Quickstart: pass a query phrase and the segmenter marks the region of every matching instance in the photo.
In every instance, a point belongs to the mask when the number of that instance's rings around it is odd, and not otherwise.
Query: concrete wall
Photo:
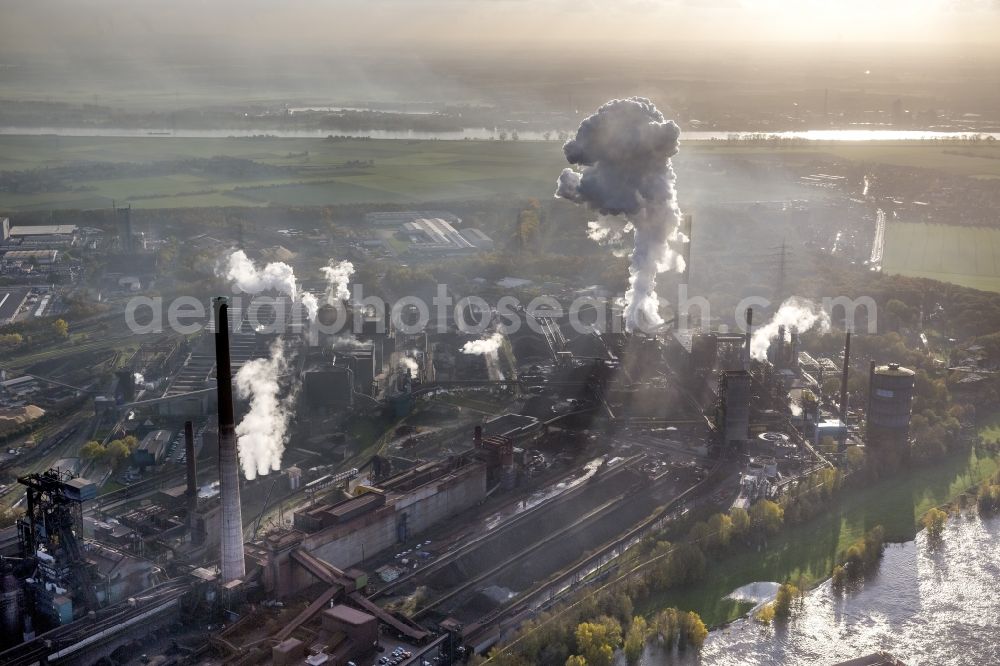
[[[306,550],[315,556],[341,569],[345,569],[399,543],[399,526],[405,519],[408,540],[412,540],[423,531],[460,512],[475,505],[486,496],[486,467],[481,464],[473,464],[437,481],[417,488],[398,497],[393,504],[366,515],[344,526],[333,527],[308,536],[303,543]]]

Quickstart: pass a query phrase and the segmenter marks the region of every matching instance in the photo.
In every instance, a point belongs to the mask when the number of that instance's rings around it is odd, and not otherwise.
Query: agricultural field
[[[56,184],[0,188],[0,210],[11,212],[42,209],[105,208],[115,202],[141,208],[292,205],[301,206],[484,199],[495,197],[551,197],[557,175],[566,164],[558,141],[429,141],[259,137],[247,138],[4,136],[0,137],[0,175],[42,169],[59,171]],[[1000,179],[1000,147],[989,145],[939,145],[925,142],[884,144],[871,142],[806,145],[736,145],[723,142],[686,141],[677,160],[679,171],[692,159],[725,174],[715,159],[761,159],[793,169],[806,168],[817,160],[834,158],[864,164],[879,163],[937,169],[953,175]],[[161,164],[160,172],[100,174],[100,165]],[[220,170],[205,162],[218,156],[243,161],[246,172]],[[688,195],[697,182],[684,182]]]
[[[100,163],[178,162],[176,174],[90,179],[85,166],[80,167],[80,178],[64,179],[64,186],[56,191],[0,192],[0,210],[10,211],[53,208],[106,208],[114,201],[142,208],[291,205],[309,206],[335,204],[411,202],[486,198],[496,196],[527,197],[551,196],[557,174],[565,164],[558,142],[419,141],[246,138],[199,139],[166,137],[118,138],[1,136],[0,141],[0,171],[18,171]],[[199,164],[183,165],[184,160],[205,160],[221,155],[275,168],[276,174],[250,174],[236,179],[229,173],[215,173]]]
[[[891,222],[887,228],[883,272],[932,279],[986,291],[1000,292],[1000,229],[917,223]]]

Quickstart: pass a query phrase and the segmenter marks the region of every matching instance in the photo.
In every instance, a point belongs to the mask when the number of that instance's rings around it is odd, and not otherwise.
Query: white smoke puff
[[[335,336],[332,341],[332,348],[336,351],[347,351],[368,348],[367,344],[359,340],[350,332],[348,332]]]
[[[281,470],[281,459],[287,439],[287,427],[294,405],[295,385],[285,396],[281,397],[281,378],[288,370],[282,338],[278,337],[271,345],[268,358],[252,360],[244,364],[236,374],[235,380],[238,397],[250,400],[250,409],[235,429],[237,437],[240,462],[246,478],[252,480],[258,476]]]
[[[669,270],[684,271],[684,260],[670,247],[670,242],[681,243],[686,240],[678,231],[682,216],[676,202],[675,187],[676,178],[669,159],[678,152],[679,127],[672,121],[667,121],[648,99],[636,97],[608,102],[581,123],[575,138],[564,145],[564,153],[569,163],[581,166],[580,173],[568,167],[560,174],[556,196],[596,209],[604,217],[624,215],[635,229],[634,248],[630,257],[630,286],[626,294],[625,326],[629,332],[644,324],[655,327],[664,323],[658,312],[658,300],[655,290],[657,273]],[[616,231],[605,222],[598,221],[598,226],[589,225],[591,238],[596,233],[603,240]]]
[[[133,380],[136,385],[144,385],[145,382],[143,374],[137,372],[134,373]]]
[[[241,291],[252,294],[256,294],[266,290],[272,289],[284,294],[295,300],[297,293],[297,286],[293,268],[284,262],[275,262],[267,264],[263,269],[258,269],[254,262],[248,258],[244,251],[238,250],[230,254],[228,259],[219,271],[220,275],[234,283]]]
[[[310,322],[315,321],[318,313],[319,305],[317,298],[312,294],[304,291],[300,299],[303,306],[305,308],[307,317]]]
[[[326,292],[326,300],[328,304],[332,304],[338,301],[346,301],[350,296],[350,292],[348,288],[348,284],[354,272],[353,264],[349,261],[335,262],[331,259],[327,266],[321,269],[328,284]]]
[[[767,324],[753,332],[751,343],[751,357],[760,360],[765,360],[772,340],[776,335],[782,325],[787,331],[794,327],[798,331],[803,332],[818,326],[822,332],[830,331],[830,316],[814,302],[808,299],[793,296],[785,300],[772,318]]]
[[[404,369],[409,370],[412,376],[416,376],[419,371],[419,366],[415,360],[409,357],[404,356],[400,357],[398,365],[400,369]]]
[[[497,352],[501,345],[503,340],[503,335],[498,332],[488,337],[477,340],[466,342],[461,350],[463,354],[476,355],[483,355]]]
[[[633,225],[629,221],[619,217],[609,216],[600,216],[597,220],[589,221],[587,234],[590,239],[602,245],[611,245],[619,243],[623,241],[625,237],[633,231]]]

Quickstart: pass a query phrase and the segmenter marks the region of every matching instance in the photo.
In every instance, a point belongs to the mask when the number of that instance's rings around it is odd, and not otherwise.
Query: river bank
[[[806,594],[803,606],[789,622],[766,627],[751,619],[742,619],[710,634],[700,654],[668,655],[655,646],[648,647],[641,663],[645,666],[688,666],[692,665],[745,666],[760,664],[830,664],[884,649],[908,664],[960,665],[1000,663],[1000,596],[997,592],[1000,575],[1000,516],[984,517],[967,514],[950,518],[940,539],[931,539],[925,530],[906,543],[889,545],[875,574],[862,583],[837,593],[828,580]]]
[[[645,613],[671,606],[696,611],[708,626],[717,627],[741,617],[753,606],[752,602],[735,600],[727,596],[734,590],[758,581],[783,581],[804,575],[811,581],[826,580],[839,553],[873,527],[880,524],[885,528],[886,542],[899,543],[911,542],[916,536],[919,520],[928,509],[949,502],[967,489],[994,474],[1000,465],[1000,457],[980,456],[973,451],[875,483],[844,489],[827,512],[805,523],[784,529],[757,552],[734,554],[709,563],[703,582],[685,589],[671,590],[655,598],[645,607],[638,609]]]

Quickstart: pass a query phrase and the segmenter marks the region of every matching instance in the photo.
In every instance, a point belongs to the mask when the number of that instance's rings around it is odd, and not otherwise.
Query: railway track
[[[414,613],[413,618],[418,621],[428,613],[441,605],[463,594],[480,583],[500,573],[536,551],[565,536],[584,527],[589,523],[600,518],[631,494],[630,492],[625,492],[609,500],[585,514],[572,523],[550,534],[543,539],[535,542],[507,558],[497,565],[468,580],[461,585],[450,590],[445,594],[426,604]]]
[[[588,481],[584,481],[578,485],[551,499],[540,503],[514,516],[496,528],[465,542],[460,546],[443,554],[432,562],[418,570],[397,579],[369,596],[372,601],[385,597],[395,590],[419,578],[435,572],[494,540],[503,538],[506,533],[533,518],[539,513],[553,508],[576,497],[586,489]],[[640,455],[627,459],[604,473],[606,479],[608,474],[620,472],[644,457]]]

